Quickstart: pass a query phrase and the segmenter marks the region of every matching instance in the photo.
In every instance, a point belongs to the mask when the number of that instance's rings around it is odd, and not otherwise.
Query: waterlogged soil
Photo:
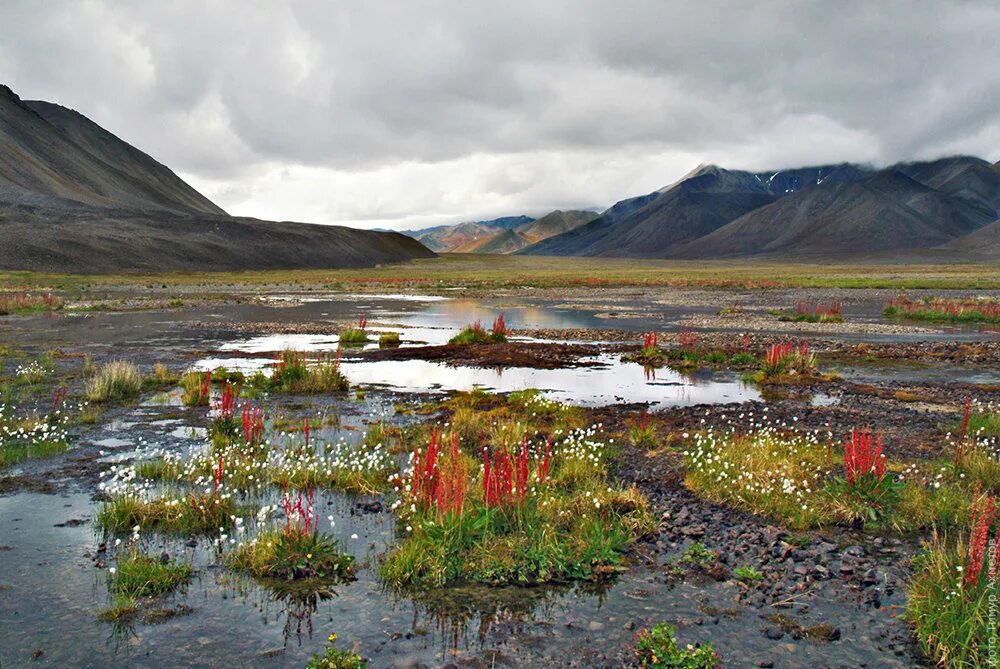
[[[757,312],[790,307],[800,300],[842,300],[849,320],[877,321],[884,295],[877,291],[729,291],[609,290],[505,291],[485,300],[443,299],[439,296],[309,294],[309,290],[257,296],[252,301],[216,300],[178,309],[87,312],[3,319],[0,344],[10,347],[3,373],[54,348],[49,383],[19,390],[18,409],[44,411],[56,384],[67,386],[71,402],[82,398],[82,360],[129,359],[148,372],[159,361],[172,369],[226,367],[248,371],[267,368],[286,345],[320,354],[337,350],[336,332],[366,314],[375,331],[398,331],[404,343],[398,350],[366,346],[344,353],[344,371],[363,395],[272,398],[266,402],[269,417],[339,416],[339,421],[320,421],[320,438],[358,440],[371,420],[416,421],[407,410],[452,391],[483,387],[505,392],[537,386],[550,396],[586,406],[590,418],[621,440],[645,407],[665,446],[651,453],[625,447],[616,476],[641,486],[661,521],[630,553],[628,570],[612,581],[533,588],[454,587],[427,592],[392,592],[377,579],[377,565],[397,531],[384,500],[331,493],[320,500],[320,518],[358,560],[357,580],[308,593],[240,577],[220,568],[213,539],[147,537],[149,550],[193,563],[196,575],[186,589],[158,602],[130,625],[118,626],[97,619],[108,602],[106,538],[93,528],[103,471],[153,449],[183,452],[204,442],[205,409],[182,407],[175,388],[146,392],[138,405],[105,407],[93,422],[71,426],[72,448],[63,455],[10,467],[0,475],[0,666],[299,667],[336,632],[340,647],[352,647],[379,667],[619,666],[631,664],[636,631],[659,622],[674,624],[681,644],[711,641],[728,667],[924,667],[903,613],[908,560],[918,548],[919,537],[862,535],[840,527],[796,535],[762,518],[701,501],[685,490],[678,446],[685,432],[752,412],[811,431],[873,423],[883,429],[888,457],[940,456],[942,430],[957,420],[964,396],[1000,400],[997,337],[992,331],[901,325],[900,332],[823,332],[812,339],[826,370],[844,377],[801,388],[756,388],[725,369],[684,374],[665,368],[652,374],[620,357],[646,330],[657,329],[668,344],[690,318],[707,318],[736,301]],[[488,325],[501,309],[516,332],[510,345],[456,349],[443,344],[463,326],[478,319]],[[730,329],[709,325],[697,333],[704,345],[733,346],[742,324]],[[696,541],[717,556],[698,568],[676,569],[676,560]],[[755,349],[787,335],[757,324],[749,339]],[[764,577],[751,585],[735,580],[733,570],[753,565]],[[151,304],[141,294],[130,305]]]

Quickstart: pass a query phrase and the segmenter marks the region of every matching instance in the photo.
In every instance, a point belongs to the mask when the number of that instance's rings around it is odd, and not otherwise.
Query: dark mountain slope
[[[945,243],[990,223],[993,218],[976,203],[937,191],[890,168],[861,181],[834,183],[806,189],[744,215],[712,233],[676,249],[673,257],[705,258],[762,255],[806,255],[827,256],[927,248]]]
[[[223,210],[174,174],[171,170],[143,152],[118,138],[76,111],[54,104],[42,101],[25,101],[26,105],[51,124],[60,130],[74,142],[95,158],[118,172],[123,172],[136,182],[146,200],[166,208],[175,209],[180,206],[189,211],[200,213],[225,214]]]
[[[23,102],[7,87],[0,85],[0,202],[58,207],[72,206],[77,203],[114,208],[141,210],[161,210],[185,213],[225,214],[222,210],[192,188],[167,168],[71,110],[44,102]]]
[[[701,165],[676,183],[657,192],[638,207],[630,207],[621,215],[609,217],[607,212],[590,224],[524,249],[524,254],[641,257],[670,257],[683,245],[709,234],[748,212],[768,204],[785,195],[822,184],[849,183],[865,177],[872,172],[869,168],[846,164],[840,164],[756,173],[724,169],[714,165]],[[613,212],[619,205],[608,211]]]
[[[184,215],[165,212],[151,218],[147,213],[84,207],[72,210],[16,206],[0,208],[0,268],[73,273],[103,273],[125,271],[227,271],[249,269],[323,268],[354,268],[435,256],[420,243],[400,233],[382,233],[337,226],[316,225],[208,215]]]
[[[360,267],[435,255],[419,243],[403,235],[372,232],[341,227],[270,222],[231,217],[157,161],[72,110],[42,102],[24,102],[7,87],[0,85],[0,268],[86,273],[140,270],[215,270]]]
[[[1000,262],[1000,219],[992,223],[964,236],[949,242],[937,248],[938,250],[955,254],[953,260],[964,261],[983,261]]]
[[[1000,212],[1000,175],[995,166],[979,158],[968,156],[956,156],[923,163],[904,163],[891,167],[923,184],[947,194],[962,197],[972,202],[980,203],[993,212]]]

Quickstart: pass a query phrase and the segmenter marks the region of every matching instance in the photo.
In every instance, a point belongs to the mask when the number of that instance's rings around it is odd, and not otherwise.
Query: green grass
[[[192,574],[192,569],[189,565],[181,564],[171,560],[165,562],[140,552],[136,549],[126,549],[117,557],[113,574],[109,572],[108,586],[114,605],[101,611],[100,616],[106,620],[119,620],[129,617],[135,613],[141,600],[164,595],[174,591],[188,582]]]
[[[0,316],[13,315],[23,315],[56,311],[63,308],[64,302],[61,298],[48,294],[31,294],[23,292],[10,293],[6,292],[0,292]]]
[[[478,323],[465,327],[456,335],[449,340],[449,344],[456,345],[486,344],[507,342],[507,337],[501,334],[488,332]]]
[[[524,585],[589,578],[618,571],[622,563],[622,554],[635,539],[649,529],[650,518],[645,499],[635,490],[602,490],[589,497],[581,493],[559,494],[531,501],[515,511],[491,509],[474,502],[461,514],[450,514],[439,521],[433,512],[419,512],[407,518],[407,527],[413,528],[387,558],[380,573],[388,583],[398,586],[434,587],[463,582]]]
[[[314,441],[307,447],[302,439],[288,438],[251,445],[240,439],[218,439],[210,451],[194,455],[185,460],[159,457],[142,461],[135,465],[136,476],[146,480],[193,484],[211,478],[220,459],[223,463],[223,477],[226,485],[242,489],[258,489],[269,486],[305,490],[311,487],[338,490],[359,494],[376,494],[388,489],[391,477],[399,469],[387,446],[367,442],[357,446],[346,442],[324,444]],[[301,434],[300,424],[296,423],[296,431]]]
[[[902,296],[891,301],[883,310],[884,316],[891,318],[902,318],[910,320],[949,323],[977,323],[1000,324],[1000,305],[992,298],[974,298],[960,299],[932,298],[914,301]]]
[[[752,583],[763,579],[763,575],[761,572],[751,565],[746,565],[735,568],[733,573],[736,578],[737,579],[746,583]]]
[[[175,385],[180,381],[180,375],[170,371],[166,366],[161,363],[156,363],[151,374],[148,375],[143,378],[143,390],[162,390]]]
[[[814,528],[834,524],[863,524],[869,527],[908,531],[934,526],[951,527],[967,522],[971,493],[978,479],[942,462],[923,461],[919,464],[889,463],[890,470],[879,485],[850,486],[841,480],[843,455],[839,447],[829,449],[812,435],[784,434],[771,428],[744,433],[711,431],[694,435],[684,450],[686,464],[685,485],[701,497],[775,519],[794,529]]]
[[[5,439],[0,446],[0,469],[29,460],[48,458],[65,452],[70,446],[65,439],[58,438],[56,439],[40,439],[29,442],[21,441],[14,443],[8,443]]]
[[[29,460],[51,457],[64,452],[69,448],[68,436],[64,427],[68,419],[64,416],[59,419],[52,416],[37,416],[17,417],[8,412],[0,412],[0,469]]]
[[[454,583],[527,584],[597,578],[620,570],[625,549],[654,526],[646,498],[636,489],[621,487],[610,482],[609,471],[617,451],[595,435],[595,430],[575,427],[583,421],[577,412],[540,397],[536,392],[513,393],[507,397],[480,393],[460,393],[436,407],[447,415],[449,433],[442,437],[443,454],[435,470],[443,473],[442,490],[463,489],[461,505],[456,508],[420,492],[407,472],[397,513],[398,541],[381,566],[381,575],[391,586],[436,587]],[[534,435],[525,449],[523,492],[499,502],[487,500],[484,484],[483,447],[491,449],[494,460],[507,448],[512,457],[520,453],[523,435]],[[427,442],[416,436],[415,442],[426,458]],[[548,478],[543,475],[546,451],[550,453]],[[546,438],[557,435],[549,452]],[[421,433],[426,437],[435,426],[431,424]]]
[[[210,399],[210,388],[205,393],[205,382],[206,372],[188,371],[181,376],[180,381],[182,389],[182,403],[186,406],[208,406]]]
[[[378,342],[380,348],[394,348],[400,346],[400,333],[394,332],[384,332],[380,334]]]
[[[205,295],[229,290],[234,286],[267,286],[314,285],[351,290],[367,288],[379,290],[409,288],[434,291],[458,287],[472,290],[505,287],[632,286],[683,286],[732,288],[791,287],[921,289],[1000,289],[1000,268],[994,264],[831,264],[801,262],[639,260],[606,258],[561,258],[556,264],[551,258],[527,256],[482,256],[474,254],[445,254],[435,258],[362,269],[328,270],[273,270],[230,272],[191,272],[82,275],[12,271],[0,272],[0,287],[36,287],[79,291],[150,286],[198,286]]]
[[[350,345],[358,345],[366,343],[369,341],[369,336],[366,331],[358,328],[347,328],[340,331],[338,339],[341,344]]]
[[[914,574],[909,583],[906,616],[913,626],[923,651],[940,666],[952,668],[983,668],[991,666],[988,642],[991,630],[989,621],[990,599],[997,596],[997,586],[983,574],[978,583],[968,588],[963,588],[963,572],[968,552],[968,545],[961,540],[951,541],[935,534],[932,541],[914,562]]]
[[[293,526],[281,529],[265,530],[252,539],[240,544],[227,558],[227,564],[231,569],[248,573],[256,577],[294,580],[306,578],[347,579],[353,575],[353,556],[341,552],[332,537],[315,531],[306,531]]]
[[[350,389],[350,384],[340,369],[339,358],[329,357],[321,357],[311,364],[303,353],[291,350],[284,350],[281,359],[275,367],[270,377],[259,377],[266,385],[266,389],[277,392],[296,394],[315,394],[331,392],[344,392]]]
[[[192,493],[175,496],[164,496],[149,500],[145,500],[134,494],[116,494],[102,504],[97,513],[96,523],[99,528],[114,533],[126,532],[137,526],[144,530],[183,535],[210,535],[232,526],[232,517],[240,514],[240,509],[230,496],[213,493]]]
[[[636,647],[636,658],[640,666],[653,668],[676,669],[714,669],[721,666],[719,659],[710,643],[697,646],[689,645],[682,649],[676,641],[674,627],[662,623],[641,631],[637,634]]]
[[[92,376],[86,380],[86,395],[89,401],[97,403],[132,400],[140,395],[143,385],[142,377],[135,365],[126,361],[117,360],[106,363]]]

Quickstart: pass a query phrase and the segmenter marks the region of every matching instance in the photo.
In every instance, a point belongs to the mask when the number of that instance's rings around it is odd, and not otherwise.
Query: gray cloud
[[[352,2],[245,3],[241,2],[24,2],[0,5],[0,74],[20,95],[70,105],[165,162],[234,213],[363,225],[417,225],[573,206],[599,206],[667,184],[701,161],[761,169],[811,162],[854,160],[882,163],[960,151],[1000,159],[1000,6],[993,2],[716,2],[686,3],[580,0],[536,3]]]

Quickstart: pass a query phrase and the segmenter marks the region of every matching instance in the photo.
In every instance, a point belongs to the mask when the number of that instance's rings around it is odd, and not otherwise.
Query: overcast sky
[[[402,228],[570,208],[599,208],[672,182],[703,161],[758,170],[831,161],[889,162],[962,152],[1000,160],[1000,2],[830,2],[648,2],[571,0],[511,2],[321,1],[291,3],[199,0],[188,2],[47,2],[0,1],[0,78],[25,99],[43,99],[72,107],[167,165],[231,213],[274,219]]]

